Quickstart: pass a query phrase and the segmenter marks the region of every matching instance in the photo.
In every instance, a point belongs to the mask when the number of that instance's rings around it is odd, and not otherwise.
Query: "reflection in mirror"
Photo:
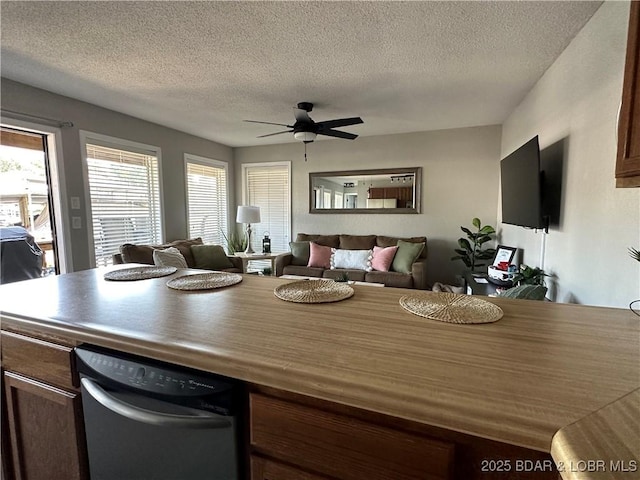
[[[407,168],[330,172],[318,172],[309,174],[309,195],[310,213],[420,213],[420,207],[421,167]]]

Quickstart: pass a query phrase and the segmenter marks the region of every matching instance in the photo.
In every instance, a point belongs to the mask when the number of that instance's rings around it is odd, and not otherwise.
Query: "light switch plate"
[[[81,217],[77,217],[75,216],[73,217],[72,218],[72,228],[75,229],[80,229],[82,228],[82,224]]]
[[[80,208],[80,198],[76,196],[72,196],[71,198],[70,196],[71,204],[71,209],[75,210],[79,210]]]

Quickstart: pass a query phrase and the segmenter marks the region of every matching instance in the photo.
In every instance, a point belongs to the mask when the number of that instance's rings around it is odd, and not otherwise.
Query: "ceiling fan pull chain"
[[[307,160],[307,144],[305,141],[304,146],[304,157],[306,163]]]

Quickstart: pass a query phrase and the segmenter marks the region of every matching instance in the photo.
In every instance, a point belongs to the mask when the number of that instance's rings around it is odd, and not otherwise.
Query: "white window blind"
[[[162,237],[158,166],[158,161],[156,156],[139,153],[87,143],[87,167],[90,197],[96,266],[108,265],[112,263],[112,255],[119,252],[120,245],[127,243],[154,244],[161,243]]]
[[[252,224],[252,248],[257,252],[262,252],[262,241],[264,234],[268,231],[271,241],[272,252],[284,252],[289,250],[290,233],[291,229],[290,222],[290,183],[289,164],[250,164],[243,166],[245,174],[244,179],[245,196],[244,203],[260,207],[261,223]]]
[[[222,233],[227,234],[228,224],[228,207],[227,172],[225,166],[219,166],[212,161],[207,163],[198,161],[192,156],[185,155],[187,175],[187,191],[188,223],[190,238],[202,237],[204,242],[220,245],[225,245]]]

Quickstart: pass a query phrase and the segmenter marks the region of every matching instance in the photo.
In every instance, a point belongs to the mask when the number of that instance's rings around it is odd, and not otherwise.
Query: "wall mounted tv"
[[[509,224],[531,228],[543,229],[548,230],[548,218],[543,213],[542,206],[543,202],[542,195],[542,176],[540,168],[540,153],[537,135],[506,157],[501,162],[502,217],[502,222]]]

